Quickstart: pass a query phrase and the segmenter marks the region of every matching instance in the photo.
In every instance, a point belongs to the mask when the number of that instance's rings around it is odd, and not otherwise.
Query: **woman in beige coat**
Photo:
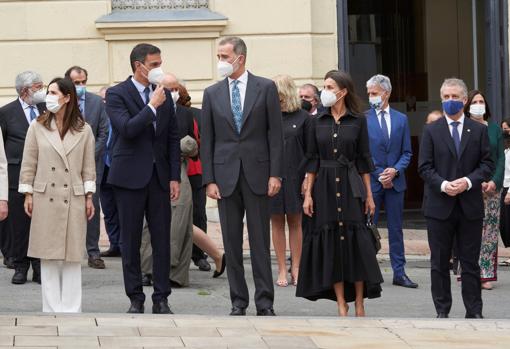
[[[25,193],[25,212],[32,218],[28,253],[29,257],[41,258],[41,272],[43,312],[81,312],[81,264],[84,254],[87,220],[92,218],[94,214],[92,195],[95,191],[94,137],[90,127],[86,124],[78,108],[76,92],[73,83],[68,79],[56,78],[49,84],[46,105],[48,111],[31,124],[27,132],[20,175],[19,192]]]

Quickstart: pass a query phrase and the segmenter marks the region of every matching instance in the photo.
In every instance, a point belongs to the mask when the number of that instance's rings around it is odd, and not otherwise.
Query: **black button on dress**
[[[306,172],[316,173],[316,179],[313,187],[312,196],[314,204],[314,213],[312,218],[303,216],[303,243],[297,290],[296,295],[311,300],[324,299],[337,300],[333,287],[335,283],[344,282],[345,301],[350,302],[355,300],[354,281],[365,281],[365,297],[372,298],[380,297],[383,279],[376,256],[376,252],[372,235],[365,223],[364,204],[366,194],[360,174],[371,173],[374,167],[370,153],[366,118],[362,116],[355,116],[349,113],[341,118],[337,125],[332,116],[329,110],[311,121],[307,138],[307,159]]]
[[[283,112],[283,118],[284,148],[282,186],[278,194],[271,198],[270,203],[270,208],[271,214],[297,214],[302,212],[302,205],[301,186],[304,178],[306,158],[305,157],[305,145],[307,130],[309,126],[311,119],[306,111],[300,109],[292,113]]]

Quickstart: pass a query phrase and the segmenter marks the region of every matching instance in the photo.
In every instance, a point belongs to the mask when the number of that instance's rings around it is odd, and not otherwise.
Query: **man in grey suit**
[[[276,85],[270,80],[256,76],[245,70],[247,49],[243,40],[236,37],[228,37],[220,40],[217,53],[218,61],[218,72],[223,80],[209,87],[204,91],[202,115],[202,126],[201,157],[203,169],[203,182],[209,197],[218,200],[219,213],[225,251],[232,309],[230,315],[245,315],[249,302],[249,293],[244,275],[243,256],[243,217],[246,212],[252,266],[255,284],[255,302],[258,315],[275,315],[273,308],[274,294],[270,255],[269,198],[278,193],[281,183],[283,148],[282,117]]]
[[[91,127],[95,137],[96,178],[101,179],[103,175],[104,166],[104,154],[108,137],[109,127],[109,121],[106,113],[104,104],[101,97],[86,91],[86,86],[88,78],[88,74],[87,70],[78,66],[73,66],[66,71],[65,76],[74,82],[78,98],[78,104],[81,112],[85,120]],[[98,243],[100,234],[100,215],[96,214],[92,219],[88,221],[86,241],[86,245],[88,256],[88,266],[95,269],[105,269],[104,261],[100,257],[100,252]],[[93,198],[94,209],[99,213],[100,211],[98,185],[95,194]]]

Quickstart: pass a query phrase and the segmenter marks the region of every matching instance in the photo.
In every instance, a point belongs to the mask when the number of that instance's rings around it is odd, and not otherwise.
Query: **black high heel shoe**
[[[213,278],[217,278],[223,274],[225,270],[226,266],[226,259],[225,254],[223,254],[222,259],[222,265],[220,271],[215,270],[213,274]]]

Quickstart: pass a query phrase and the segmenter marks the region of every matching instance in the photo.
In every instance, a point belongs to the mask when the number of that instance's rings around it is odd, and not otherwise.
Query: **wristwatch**
[[[400,172],[401,171],[397,170],[396,169],[395,178],[398,178],[400,176]]]

